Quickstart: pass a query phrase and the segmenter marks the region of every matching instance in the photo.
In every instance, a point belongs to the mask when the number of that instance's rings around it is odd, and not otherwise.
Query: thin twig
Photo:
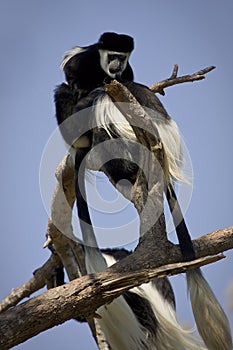
[[[162,95],[165,95],[164,89],[171,86],[183,83],[196,81],[200,80],[205,79],[205,74],[209,73],[211,71],[217,67],[213,66],[210,66],[201,70],[190,75],[186,75],[178,77],[177,76],[178,69],[178,65],[174,65],[173,73],[172,74],[170,78],[161,81],[154,84],[149,89],[155,93],[158,93]]]
[[[173,71],[170,77],[170,79],[173,79],[177,77],[178,71],[178,64],[174,64]]]

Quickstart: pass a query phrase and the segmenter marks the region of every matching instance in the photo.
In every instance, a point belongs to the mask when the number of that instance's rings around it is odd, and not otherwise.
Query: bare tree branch
[[[178,77],[177,78],[178,69],[178,65],[175,64],[173,70],[171,77],[162,81],[156,83],[151,86],[149,89],[155,93],[158,93],[162,95],[165,95],[164,89],[171,86],[179,84],[188,82],[192,82],[205,79],[205,74],[206,74],[216,68],[215,66],[211,66],[203,69],[190,75],[186,75]]]
[[[68,154],[63,160],[56,169],[56,176],[58,183],[55,189],[51,205],[51,220],[49,220],[46,234],[47,240],[44,246],[52,242],[55,250],[59,255],[68,275],[70,281],[83,275],[87,274],[82,246],[74,235],[72,228],[72,211],[75,199],[74,184],[74,166],[71,158]],[[93,317],[86,316],[87,321],[93,336],[98,345],[100,350],[106,349],[106,344],[104,335],[98,325],[98,320],[93,320]]]
[[[74,317],[94,317],[96,311],[100,306],[110,302],[127,290],[155,278],[162,277],[183,272],[191,268],[196,268],[204,264],[212,262],[222,258],[221,256],[208,257],[204,259],[200,259],[190,262],[180,262],[162,266],[154,269],[142,269],[138,270],[127,261],[133,257],[137,259],[137,252],[133,254],[102,272],[97,274],[84,276],[73,281],[63,286],[51,289],[43,294],[0,314],[0,344],[2,350],[7,349],[24,341],[54,326],[62,323]],[[209,235],[211,251],[213,251],[214,236],[217,236],[216,250],[220,251],[218,244],[226,248],[225,242],[225,233],[228,232],[228,249],[233,248],[233,227],[221,231],[216,232]],[[201,238],[195,241],[195,247],[199,246],[201,250],[196,250],[197,256],[201,254],[209,255],[209,243],[207,239]],[[173,258],[172,260],[180,261],[182,258],[178,247],[172,245],[172,249],[170,245],[169,253]],[[167,262],[167,257],[163,257],[162,263]],[[128,266],[128,272],[121,272]],[[141,265],[139,260],[138,266]],[[170,254],[172,250],[174,254]]]
[[[61,267],[61,262],[59,258],[56,254],[52,254],[46,263],[41,267],[36,270],[33,274],[34,275],[28,282],[17,288],[12,290],[9,296],[6,297],[0,304],[0,312],[8,309],[8,308],[18,304],[21,300],[29,296],[40,289],[46,286],[47,281],[53,277],[53,272],[57,267]]]

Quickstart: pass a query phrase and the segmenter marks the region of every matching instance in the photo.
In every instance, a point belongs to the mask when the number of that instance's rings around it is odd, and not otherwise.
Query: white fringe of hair
[[[204,278],[202,274],[200,269],[194,269],[186,272],[188,286],[190,293],[190,298],[194,315],[198,330],[202,338],[207,346],[209,350],[232,350],[232,340],[230,328],[228,320],[222,308],[218,302],[210,287],[207,282]]]
[[[97,312],[102,318],[98,321],[105,335],[106,339],[113,350],[206,350],[199,341],[192,336],[191,331],[182,328],[177,321],[174,309],[168,303],[151,283],[147,283],[129,290],[148,300],[158,322],[158,328],[154,335],[149,335],[148,330],[141,325],[125,300],[122,296],[116,299],[110,304],[100,307]],[[107,266],[112,266],[116,261],[111,255],[103,254]],[[96,272],[92,261],[91,265],[87,266],[89,273]]]
[[[86,48],[75,46],[77,47],[74,47],[70,50],[66,51],[68,52],[65,52],[61,65],[61,69],[64,69],[65,66],[70,59],[77,54],[81,53],[82,52],[86,51]]]
[[[168,165],[168,172],[171,180],[179,180],[187,183],[189,182],[182,170],[183,161],[182,144],[178,126],[172,119],[166,119],[161,113],[144,107],[146,111],[151,117],[159,133],[164,149]],[[128,139],[132,141],[136,141],[136,137],[132,128],[123,115],[115,105],[107,94],[101,89],[98,89],[100,93],[95,102],[93,107],[94,111],[95,119],[94,123],[98,126],[104,128],[111,138],[116,132],[119,137]],[[111,126],[113,123],[115,132]]]

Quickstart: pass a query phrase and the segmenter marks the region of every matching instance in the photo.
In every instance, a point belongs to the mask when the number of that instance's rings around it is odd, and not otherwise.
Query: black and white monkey
[[[70,147],[70,151],[73,156],[75,165],[75,186],[79,216],[85,247],[87,273],[100,271],[115,262],[119,258],[109,251],[102,254],[98,248],[92,228],[85,196],[85,186],[84,182],[85,168],[101,170],[115,183],[126,178],[131,184],[135,183],[138,166],[133,160],[135,135],[131,127],[103,89],[104,84],[112,79],[117,79],[123,82],[142,106],[148,109],[150,115],[159,133],[168,162],[168,170],[171,181],[183,179],[182,170],[182,152],[179,131],[176,124],[169,116],[159,100],[147,87],[133,82],[133,72],[128,60],[134,47],[133,38],[127,35],[121,35],[114,33],[104,33],[96,44],[85,47],[76,47],[65,55],[62,65],[67,82],[58,86],[55,92],[56,116],[62,134],[65,141]],[[124,295],[116,299],[109,305],[101,307],[97,312],[102,316],[100,324],[112,349],[117,350],[136,350],[205,349],[192,336],[179,325],[175,318],[174,300],[169,282],[165,280],[161,282],[152,282],[130,290],[131,296]],[[232,350],[232,341],[228,321],[222,309],[201,273],[200,268],[186,273],[192,306],[198,330],[209,350]],[[183,218],[180,221],[181,213],[179,213],[179,220],[174,216],[174,221],[181,250],[184,260],[191,260],[195,258],[195,254],[189,234]],[[112,157],[104,156],[107,161],[99,167],[98,158],[103,156],[95,153],[91,155],[93,148],[102,142],[117,138],[121,139],[117,145],[118,151],[122,156],[121,160],[114,153],[117,149],[104,149]],[[165,190],[170,209],[174,208],[176,197],[171,185],[169,191]],[[127,188],[119,187],[123,194],[127,196]],[[163,282],[163,287],[158,286]],[[144,307],[147,311],[143,312]]]

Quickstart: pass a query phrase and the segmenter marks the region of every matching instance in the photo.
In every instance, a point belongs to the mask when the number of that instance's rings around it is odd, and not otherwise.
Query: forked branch
[[[205,74],[209,73],[211,71],[217,67],[213,66],[210,66],[196,72],[190,75],[186,75],[178,77],[177,78],[178,70],[178,66],[179,65],[175,64],[170,78],[161,81],[154,84],[149,89],[155,93],[158,93],[162,95],[165,95],[164,89],[171,86],[179,84],[188,82],[192,82],[205,79]]]

